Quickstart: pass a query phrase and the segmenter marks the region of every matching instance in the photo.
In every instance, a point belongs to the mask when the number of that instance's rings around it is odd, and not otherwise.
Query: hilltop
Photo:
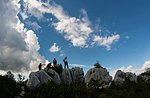
[[[30,77],[28,81],[23,81],[23,77],[21,75],[19,81],[15,81],[15,80],[12,73],[10,72],[3,76],[0,76],[0,98],[14,98],[16,95],[16,98],[72,98],[123,98],[146,98],[150,97],[150,70],[148,69],[143,73],[137,76],[133,73],[127,72],[126,73],[119,70],[116,72],[114,80],[112,80],[112,78],[106,68],[103,68],[99,63],[95,63],[97,64],[94,64],[94,68],[89,69],[87,73],[84,74],[83,69],[78,67],[77,67],[70,69],[66,68],[66,69],[61,68],[61,66],[57,65],[58,66],[53,69],[46,69],[40,70],[36,72],[31,72],[29,77]]]

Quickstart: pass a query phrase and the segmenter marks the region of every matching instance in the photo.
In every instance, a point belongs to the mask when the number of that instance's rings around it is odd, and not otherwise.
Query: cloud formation
[[[93,41],[92,45],[93,44],[96,44],[100,46],[105,46],[107,50],[111,50],[111,46],[113,43],[118,41],[120,37],[120,35],[118,34],[110,36],[106,37],[103,37],[95,35]]]
[[[79,47],[86,48],[90,46],[92,42],[93,41],[99,44],[95,44],[99,46],[105,46],[109,51],[111,48],[111,44],[118,41],[120,37],[118,34],[116,35],[104,37],[99,35],[95,35],[94,32],[94,31],[88,18],[87,12],[83,9],[82,8],[81,13],[83,17],[79,18],[70,16],[63,10],[63,7],[57,4],[52,0],[44,1],[46,2],[41,2],[41,0],[37,1],[38,0],[24,0],[24,8],[23,13],[25,13],[24,17],[26,15],[28,15],[33,16],[39,19],[40,19],[45,16],[43,15],[46,13],[53,15],[57,20],[57,23],[56,21],[52,24],[54,28],[58,31],[58,33],[62,34],[66,40],[70,41],[74,47]],[[93,36],[95,36],[94,38],[93,40]]]
[[[38,23],[37,22],[33,22],[27,21],[26,23],[27,25],[32,27],[32,29],[37,31],[38,30],[42,28],[38,25]]]
[[[0,70],[7,70],[18,71],[22,71],[26,70],[27,71],[37,69],[37,65],[41,62],[43,62],[44,64],[45,60],[44,57],[41,56],[38,52],[38,51],[40,48],[39,44],[37,39],[38,39],[34,32],[32,30],[28,30],[25,28],[23,23],[21,23],[17,15],[19,10],[20,5],[19,7],[17,0],[0,0],[0,22],[1,20],[0,29],[0,66]]]
[[[150,68],[150,60],[146,61],[145,61],[143,65],[141,67],[137,68],[136,68],[131,65],[125,67],[125,66],[122,67],[112,71],[110,71],[111,75],[114,77],[116,72],[118,71],[116,70],[122,70],[124,72],[130,72],[134,73],[138,75],[144,72],[146,72],[144,71],[148,68]]]
[[[59,52],[60,50],[59,46],[55,43],[50,47],[49,51],[50,49],[50,52],[54,53],[55,52]]]

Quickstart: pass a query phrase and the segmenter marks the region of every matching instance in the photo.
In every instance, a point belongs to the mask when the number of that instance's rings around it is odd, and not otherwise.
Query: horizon
[[[150,18],[150,0],[131,0],[133,1],[128,0],[124,1],[118,0],[114,1],[98,0],[89,1],[83,0],[81,1],[77,0],[73,1],[67,0],[63,1],[57,0],[1,0],[0,3],[0,22],[1,20],[0,29],[0,74],[5,74],[3,73],[9,70],[15,72],[22,73],[26,73],[37,70],[39,63],[44,63],[46,64],[53,61],[53,57],[57,59],[58,63],[63,65],[63,58],[68,56],[69,67],[82,67],[85,73],[98,61],[102,66],[108,70],[110,74],[114,77],[114,75],[117,70],[121,70],[125,72],[131,72],[139,74],[145,71],[145,69],[150,67],[150,44],[149,46],[150,38]]]

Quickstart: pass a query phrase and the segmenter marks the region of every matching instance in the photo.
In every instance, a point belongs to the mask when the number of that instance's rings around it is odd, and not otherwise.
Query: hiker
[[[43,65],[46,65],[41,63],[38,65],[39,70],[41,70]]]
[[[57,65],[57,61],[54,57],[53,63],[54,67]]]
[[[51,63],[48,63],[46,67],[47,70],[51,69],[52,67]]]
[[[64,64],[64,68],[67,68],[65,67],[69,68],[68,65],[67,57],[66,56],[63,60]]]

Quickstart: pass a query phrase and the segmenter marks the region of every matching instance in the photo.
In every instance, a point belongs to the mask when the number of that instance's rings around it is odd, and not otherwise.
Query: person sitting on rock
[[[69,68],[68,65],[67,57],[66,56],[63,60],[64,64],[64,68],[67,68],[65,67]]]
[[[52,67],[51,63],[48,63],[46,67],[47,70],[51,69]]]
[[[53,63],[54,67],[57,65],[57,61],[54,57]]]
[[[41,70],[43,65],[45,64],[40,63],[38,66],[39,70]]]

